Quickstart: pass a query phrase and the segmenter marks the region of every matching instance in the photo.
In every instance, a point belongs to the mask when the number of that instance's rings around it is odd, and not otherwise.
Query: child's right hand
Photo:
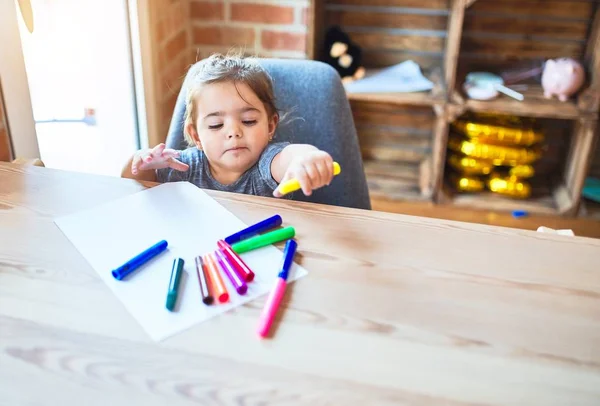
[[[163,142],[155,147],[142,150],[136,152],[132,160],[131,172],[134,176],[141,170],[151,170],[165,168],[169,167],[179,171],[186,172],[190,166],[176,159],[179,157],[179,152],[173,149],[167,149]]]

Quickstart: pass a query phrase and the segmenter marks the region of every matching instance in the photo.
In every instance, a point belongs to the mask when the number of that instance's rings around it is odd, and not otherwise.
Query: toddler
[[[202,188],[264,196],[282,197],[277,187],[281,183],[292,178],[297,178],[305,195],[310,195],[313,190],[329,184],[333,177],[333,160],[329,154],[311,145],[272,142],[280,118],[274,99],[273,85],[268,74],[256,61],[237,55],[214,54],[194,67],[194,73],[189,77],[184,128],[185,137],[190,147],[182,151],[165,148],[165,144],[136,152],[122,171],[122,177],[161,182],[188,181]]]

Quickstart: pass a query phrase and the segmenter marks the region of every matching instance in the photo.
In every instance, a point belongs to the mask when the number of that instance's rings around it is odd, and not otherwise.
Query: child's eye
[[[223,124],[216,124],[214,125],[209,125],[208,128],[212,130],[216,130],[222,128]]]
[[[253,125],[257,123],[257,120],[246,120],[242,122],[244,123],[242,124],[249,126]]]

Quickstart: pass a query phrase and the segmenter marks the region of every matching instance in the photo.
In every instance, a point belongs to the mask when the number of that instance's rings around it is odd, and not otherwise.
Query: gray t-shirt
[[[273,191],[277,188],[278,184],[273,178],[271,172],[271,164],[275,156],[285,148],[289,143],[284,142],[268,144],[259,158],[258,162],[243,174],[238,180],[231,184],[227,185],[223,185],[214,179],[210,171],[207,158],[202,151],[195,147],[189,148],[180,152],[179,160],[189,166],[189,171],[183,172],[170,168],[156,169],[157,181],[163,183],[167,182],[188,181],[201,188],[260,196],[272,196]]]

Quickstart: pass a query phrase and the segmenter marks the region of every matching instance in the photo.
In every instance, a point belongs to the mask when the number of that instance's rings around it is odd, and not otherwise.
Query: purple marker
[[[220,268],[227,276],[238,293],[238,294],[242,295],[246,293],[248,288],[246,283],[237,273],[226,257],[221,250],[215,250],[215,256]]]

